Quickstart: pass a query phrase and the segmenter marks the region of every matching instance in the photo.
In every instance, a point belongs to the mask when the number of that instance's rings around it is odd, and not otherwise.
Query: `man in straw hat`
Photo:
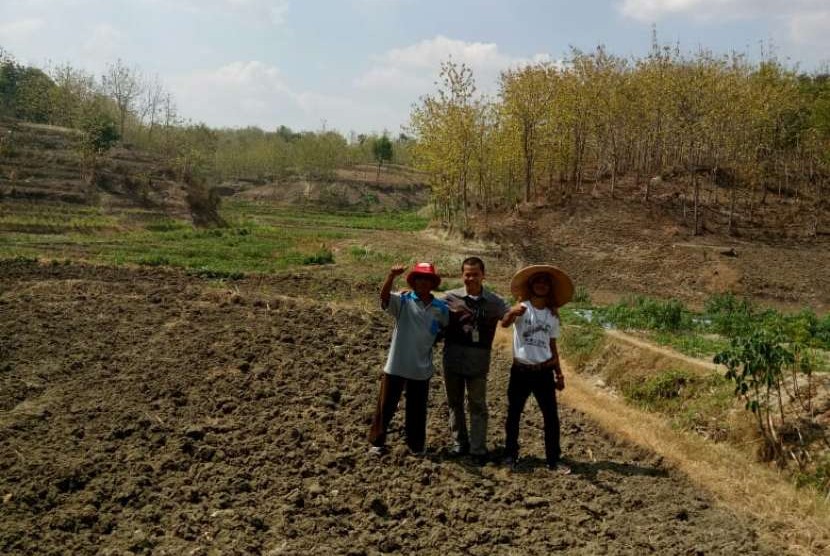
[[[395,279],[405,271],[405,265],[393,265],[382,287],[380,294],[382,308],[394,318],[396,322],[388,355],[381,382],[378,400],[369,435],[371,454],[380,455],[384,453],[388,427],[397,409],[402,393],[406,390],[405,421],[406,442],[412,454],[423,454],[425,450],[426,424],[429,380],[434,373],[433,358],[433,346],[439,332],[448,324],[449,312],[446,302],[434,297],[432,291],[442,282],[432,263],[416,263],[405,278],[412,291],[397,293],[390,292]]]
[[[560,428],[555,390],[564,390],[565,384],[555,340],[560,336],[560,323],[557,309],[572,299],[574,289],[571,279],[559,268],[549,265],[533,265],[524,268],[515,274],[511,282],[511,292],[519,302],[508,311],[501,321],[503,327],[514,326],[513,339],[513,363],[511,367],[508,391],[508,413],[506,421],[505,462],[514,469],[518,461],[519,449],[518,437],[521,415],[528,397],[532,393],[536,399],[543,416],[546,462],[549,468],[564,474],[570,473],[570,469],[560,462]]]

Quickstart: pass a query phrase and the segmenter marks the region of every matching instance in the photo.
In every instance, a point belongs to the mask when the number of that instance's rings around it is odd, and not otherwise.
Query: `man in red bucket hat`
[[[406,443],[413,454],[423,454],[425,450],[426,424],[429,380],[434,373],[433,358],[433,346],[437,336],[449,323],[449,309],[445,302],[433,296],[432,291],[440,285],[441,279],[432,263],[422,262],[414,265],[405,279],[413,291],[392,293],[392,287],[396,277],[404,273],[405,265],[393,265],[380,291],[381,307],[395,319],[395,326],[384,372],[382,376],[377,406],[369,433],[370,454],[381,455],[385,452],[387,431],[399,403],[402,393],[406,391],[405,421]]]

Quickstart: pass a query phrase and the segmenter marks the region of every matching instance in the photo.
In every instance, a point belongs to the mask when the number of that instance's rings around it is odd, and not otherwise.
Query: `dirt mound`
[[[548,474],[542,465],[541,418],[533,405],[523,422],[524,462],[516,474],[491,463],[481,469],[466,461],[448,459],[442,447],[448,440],[440,380],[432,381],[427,456],[421,459],[404,453],[398,427],[391,432],[392,453],[379,460],[367,455],[365,439],[391,327],[379,310],[369,312],[285,296],[305,289],[302,276],[290,275],[224,287],[171,271],[7,262],[0,266],[0,482],[0,551],[4,554],[125,553],[222,554],[371,554],[386,553],[545,554],[558,550],[579,554],[690,553],[770,554],[779,552],[761,544],[753,525],[721,508],[650,454],[609,438],[582,415],[567,409],[562,411],[564,448],[575,472],[567,477]],[[500,444],[504,419],[507,361],[496,360],[491,379],[491,445]]]
[[[298,177],[293,177],[270,183],[256,183],[237,181],[221,184],[218,189],[222,195],[257,201],[265,201],[323,209],[346,210],[368,212],[395,210],[417,210],[429,202],[429,189],[426,184],[424,175],[409,169],[395,166],[382,168],[379,173],[375,167],[358,165],[352,168],[338,170],[331,180],[309,180]]]
[[[607,301],[632,294],[669,298],[673,297],[698,305],[711,295],[728,291],[750,296],[761,302],[795,308],[808,306],[819,312],[830,310],[830,276],[825,270],[830,267],[830,240],[820,237],[808,240],[753,241],[712,233],[694,237],[691,229],[662,206],[586,195],[574,198],[562,206],[521,205],[511,212],[490,215],[486,220],[480,217],[473,223],[476,234],[499,242],[513,255],[517,265],[529,262],[552,261],[567,269],[578,285],[584,286],[597,301]]]

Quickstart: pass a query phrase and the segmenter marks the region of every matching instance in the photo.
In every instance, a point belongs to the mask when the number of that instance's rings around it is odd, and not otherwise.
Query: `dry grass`
[[[653,451],[703,489],[711,493],[718,501],[737,513],[747,516],[757,521],[765,541],[775,546],[779,546],[795,554],[827,554],[830,549],[830,507],[814,492],[807,489],[798,490],[772,470],[751,460],[744,454],[728,445],[713,443],[693,434],[675,430],[657,416],[628,406],[622,401],[597,390],[575,373],[568,373],[568,388],[563,392],[562,403],[585,413],[610,433]]]

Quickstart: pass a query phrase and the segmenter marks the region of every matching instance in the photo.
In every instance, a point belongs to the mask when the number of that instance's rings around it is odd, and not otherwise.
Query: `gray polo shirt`
[[[429,303],[422,302],[413,291],[401,294],[391,292],[389,302],[384,309],[396,319],[396,323],[384,372],[414,380],[427,380],[434,374],[433,355],[433,347],[437,335],[449,323],[449,312],[447,304],[441,299],[435,298]]]
[[[485,288],[477,299],[467,295],[464,287],[447,292],[445,299],[451,310],[450,323],[446,332],[443,363],[445,371],[468,376],[480,375],[488,371],[490,363],[491,349],[498,322],[509,309],[509,305],[503,298]]]

